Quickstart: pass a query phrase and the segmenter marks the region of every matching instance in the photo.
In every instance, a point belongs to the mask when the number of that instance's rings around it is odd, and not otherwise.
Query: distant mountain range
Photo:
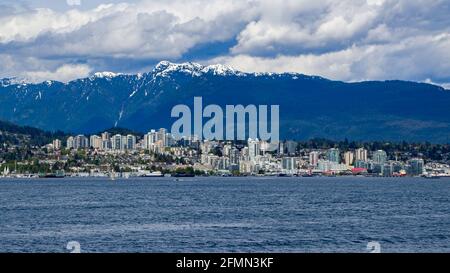
[[[302,140],[318,137],[331,139],[415,141],[447,142],[450,136],[450,91],[440,87],[428,84],[402,81],[378,81],[351,83],[327,80],[321,77],[290,73],[277,74],[273,73],[244,73],[223,65],[204,66],[194,63],[176,64],[164,61],[158,64],[152,72],[134,75],[115,74],[110,72],[97,73],[91,77],[64,83],[53,81],[48,81],[38,84],[31,84],[10,79],[0,80],[0,120],[5,120],[22,125],[28,125],[51,131],[59,130],[76,133],[91,133],[118,126],[141,132],[160,127],[170,128],[175,119],[169,117],[173,106],[181,103],[193,106],[193,96],[202,96],[204,105],[217,104],[223,106],[229,104],[280,104],[280,138]]]

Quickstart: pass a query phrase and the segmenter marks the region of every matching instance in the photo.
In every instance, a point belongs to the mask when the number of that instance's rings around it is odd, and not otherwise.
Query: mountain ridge
[[[450,90],[434,83],[393,79],[389,80],[380,80],[352,81],[348,82],[344,81],[328,79],[317,75],[310,75],[294,72],[284,72],[280,73],[274,72],[242,72],[230,66],[220,64],[204,65],[194,62],[175,63],[168,61],[160,61],[154,68],[153,70],[148,72],[131,74],[107,71],[97,71],[88,77],[75,79],[68,82],[63,82],[49,79],[41,82],[32,82],[25,79],[20,79],[16,77],[6,78],[0,79],[0,87],[4,87],[22,85],[28,85],[45,84],[50,85],[55,83],[60,84],[67,85],[74,82],[87,80],[88,79],[92,81],[96,79],[110,79],[121,76],[126,77],[134,77],[140,79],[147,75],[156,73],[156,76],[167,76],[171,72],[182,72],[189,73],[193,76],[201,76],[201,73],[212,73],[217,76],[228,76],[232,75],[237,76],[291,76],[294,78],[299,77],[313,79],[319,79],[328,81],[345,83],[349,84],[368,83],[380,83],[399,82],[421,84],[434,86],[442,90],[450,91]]]
[[[394,79],[388,80],[376,80],[354,81],[348,81],[350,82],[329,79],[318,75],[310,75],[294,72],[284,72],[280,73],[276,72],[245,72],[235,69],[230,66],[220,64],[204,65],[194,62],[175,63],[167,61],[160,61],[152,71],[141,73],[126,73],[106,71],[99,71],[92,73],[92,75],[88,77],[75,79],[68,82],[63,82],[50,79],[38,82],[32,82],[25,79],[20,79],[16,77],[6,78],[0,78],[0,84],[6,84],[2,87],[13,85],[48,84],[54,83],[69,84],[76,81],[89,79],[94,80],[97,78],[104,78],[109,79],[121,76],[125,76],[141,78],[145,75],[155,73],[159,76],[166,76],[171,72],[185,72],[190,73],[194,76],[200,76],[200,73],[208,73],[212,72],[215,75],[219,75],[224,76],[228,75],[243,76],[288,76],[309,78],[326,80],[330,81],[348,83],[348,84],[355,83],[382,82],[401,82],[423,84],[435,86],[444,90],[449,90],[437,84],[433,83]]]
[[[64,83],[56,81],[45,81],[38,84],[0,80],[0,119],[9,121],[22,125],[28,125],[52,131],[59,130],[81,133],[92,133],[107,128],[117,126],[144,132],[149,129],[163,127],[170,129],[174,119],[170,118],[170,111],[176,104],[187,104],[192,107],[193,96],[202,96],[205,104],[218,104],[222,106],[229,104],[280,104],[281,137],[301,140],[316,137],[336,139],[374,140],[380,139],[445,142],[450,134],[450,92],[442,87],[430,84],[396,80],[356,82],[349,83],[296,73],[245,73],[224,65],[213,65],[205,66],[195,63],[184,63],[178,64],[162,61],[150,72],[138,74],[125,74],[109,72],[99,72],[89,77]]]

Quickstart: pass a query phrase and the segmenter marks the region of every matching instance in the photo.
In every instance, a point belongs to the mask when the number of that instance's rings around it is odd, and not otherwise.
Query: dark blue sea
[[[105,178],[82,178],[14,180],[0,179],[0,252],[70,252],[66,248],[68,241],[78,241],[82,252],[367,252],[367,242],[379,242],[382,252],[450,252],[450,179],[394,178],[361,178],[357,177],[339,178],[214,178],[205,178],[184,178],[177,181],[172,178],[150,178],[128,179],[111,181]]]

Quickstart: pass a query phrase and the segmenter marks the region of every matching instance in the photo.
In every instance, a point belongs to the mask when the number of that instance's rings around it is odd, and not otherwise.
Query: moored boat
[[[164,177],[164,174],[162,172],[158,171],[154,171],[154,172],[143,174],[142,177]]]

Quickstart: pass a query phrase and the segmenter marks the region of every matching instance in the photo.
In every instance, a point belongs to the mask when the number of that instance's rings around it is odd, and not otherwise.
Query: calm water
[[[0,252],[67,252],[66,243],[73,240],[80,242],[82,252],[367,252],[366,246],[369,241],[379,241],[383,252],[450,252],[450,179],[430,180],[415,178],[398,179],[368,178],[188,178],[177,182],[170,178],[147,178],[110,181],[105,179],[21,180],[0,180]]]

